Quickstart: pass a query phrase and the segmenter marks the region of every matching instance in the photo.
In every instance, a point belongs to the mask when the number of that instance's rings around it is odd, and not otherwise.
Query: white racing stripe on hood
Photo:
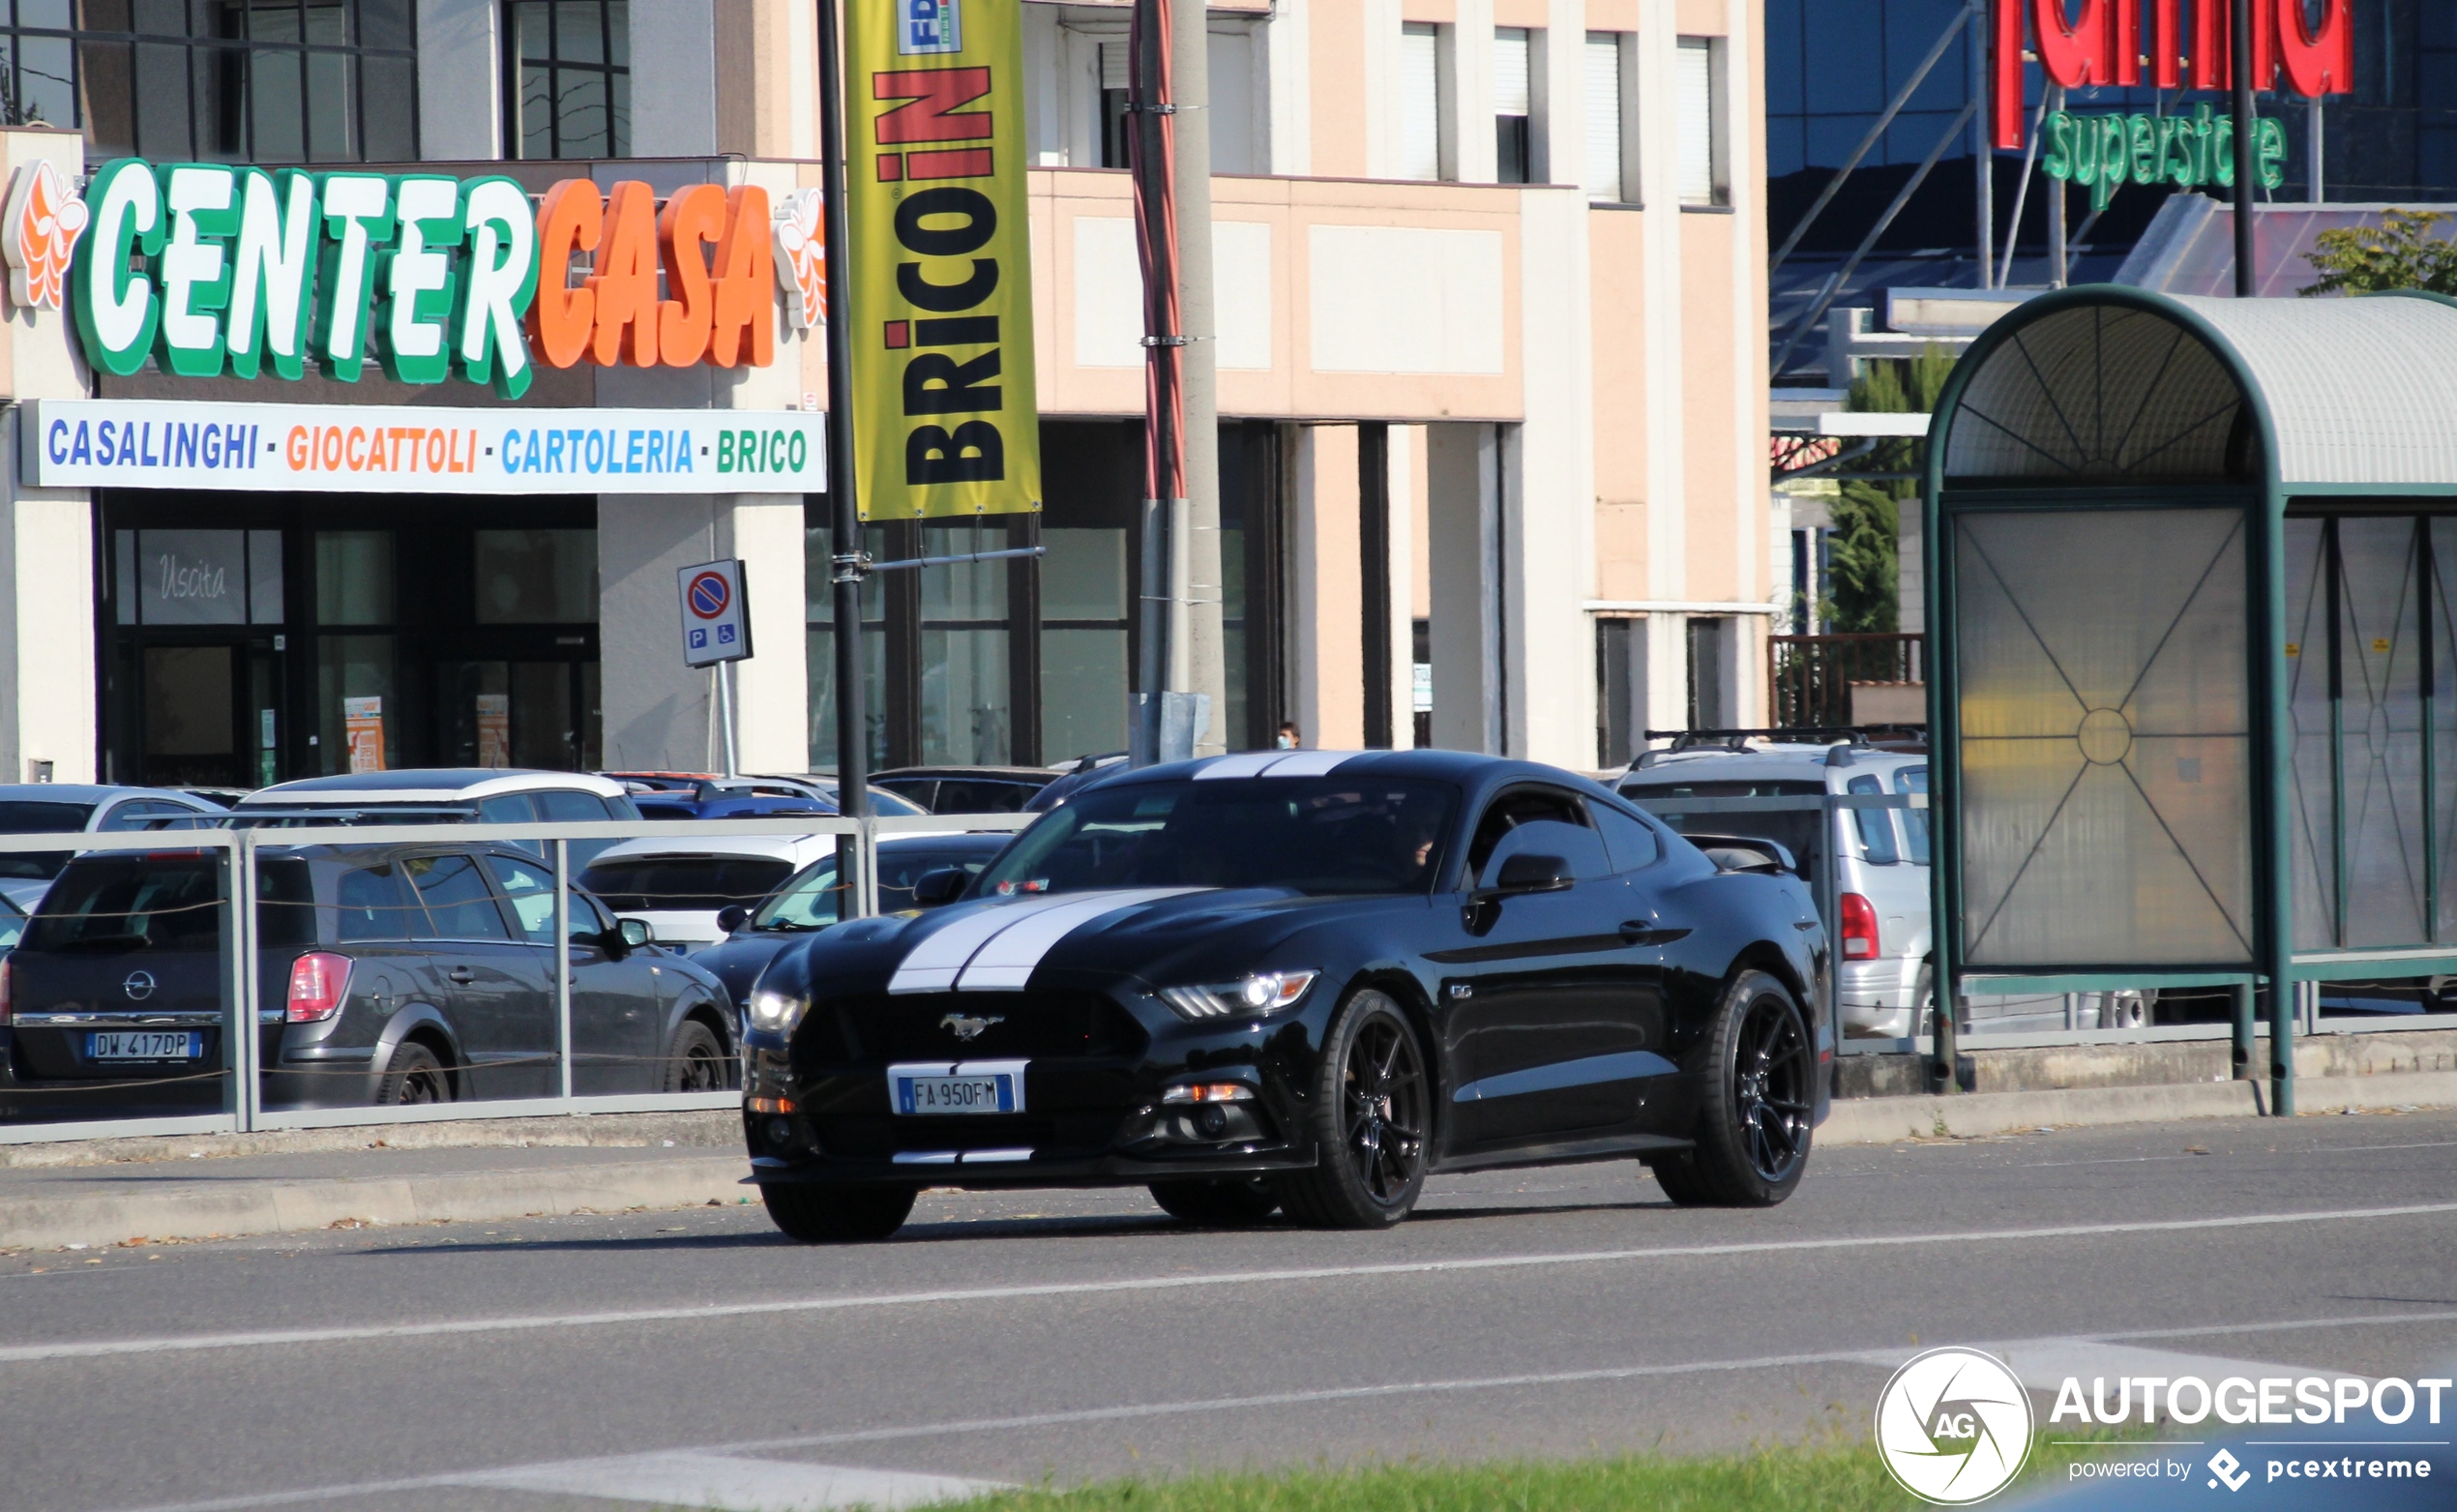
[[[1206,889],[1179,887],[1143,889],[1068,898],[1062,906],[1043,910],[1018,920],[981,946],[962,971],[956,985],[958,991],[1021,991],[1045,955],[1072,932],[1118,913],[1165,899]]]
[[[1283,756],[1285,753],[1274,750],[1228,756],[1206,764],[1194,774],[1195,780],[1258,777],[1264,768]]]
[[[1039,896],[990,905],[929,935],[908,953],[890,981],[888,991],[897,993],[949,991],[954,987],[958,974],[979,948],[1006,929],[1027,917],[1080,901],[1067,896]]]
[[[1210,762],[1193,774],[1196,780],[1229,779],[1263,777],[1310,777],[1325,775],[1363,753],[1351,751],[1289,751],[1271,750],[1228,756]]]

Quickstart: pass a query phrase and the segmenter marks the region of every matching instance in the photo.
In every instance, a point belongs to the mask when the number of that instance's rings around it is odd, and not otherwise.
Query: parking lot
[[[2445,1259],[2457,1231],[2457,1114],[2187,1123],[1821,1151],[1794,1200],[1769,1212],[1673,1209],[1633,1162],[1435,1178],[1418,1217],[1383,1234],[1199,1230],[1169,1221],[1140,1193],[928,1194],[897,1241],[849,1249],[802,1249],[778,1235],[755,1205],[7,1256],[0,1278],[0,1446],[13,1506],[35,1512],[266,1506],[432,1509],[808,1505],[841,1468],[1021,1483],[1305,1462],[1705,1448],[1861,1433],[1886,1371],[1926,1344],[1988,1344],[2059,1374],[2121,1345],[2126,1368],[2173,1375],[2257,1362],[2413,1377],[2457,1360],[2457,1301]]]

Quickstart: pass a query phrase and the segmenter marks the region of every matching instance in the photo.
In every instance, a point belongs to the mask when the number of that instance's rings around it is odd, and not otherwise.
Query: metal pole
[[[818,0],[816,7],[825,239],[828,252],[829,307],[823,333],[828,379],[828,482],[834,560],[832,564],[833,643],[837,691],[839,810],[845,817],[869,817],[865,662],[861,647],[862,527],[855,461],[852,379],[845,323],[837,313],[852,309],[850,294],[855,273],[845,212],[844,140],[836,0]],[[840,839],[837,855],[840,881],[856,875],[864,862],[858,835]],[[844,890],[846,916],[855,912],[862,892],[858,888]]]
[[[2310,101],[2307,127],[2307,148],[2309,198],[2316,205],[2324,201],[2325,190],[2325,159],[2324,96],[2316,96]]]
[[[1173,126],[1179,330],[1188,339],[1181,359],[1185,481],[1185,529],[1182,537],[1183,574],[1173,578],[1185,635],[1171,637],[1171,656],[1185,658],[1182,674],[1172,677],[1172,686],[1199,697],[1209,718],[1193,730],[1194,756],[1216,755],[1227,750],[1224,578],[1222,568],[1214,312],[1207,6],[1196,0],[1172,6],[1169,34],[1171,99],[1179,108]],[[1173,559],[1182,548],[1172,540]]]
[[[1993,287],[1994,247],[1993,146],[1990,140],[1991,114],[1988,104],[1991,82],[1987,54],[1987,0],[1971,0],[1968,11],[1972,100],[1977,108],[1970,131],[1974,164],[1976,287],[1985,290]]]
[[[737,776],[739,771],[733,680],[733,663],[728,661],[717,664],[718,687],[723,742],[723,773],[728,780]]]
[[[2062,180],[2052,180],[2049,190],[2049,282],[2052,288],[2067,287],[2069,269],[2067,182]],[[2061,111],[2066,104],[2062,86],[2055,86],[2051,92],[2053,111]]]
[[[2231,988],[2233,1019],[2231,1062],[2233,1081],[2250,1081],[2255,1079],[2254,1063],[2256,1012],[2255,1008],[2257,989],[2250,983],[2241,983]]]
[[[231,952],[232,1052],[224,1058],[232,1067],[234,1082],[227,1103],[239,1133],[255,1130],[261,1111],[260,993],[256,968],[254,835],[244,830],[226,856],[230,910],[222,934]]]
[[[559,838],[551,842],[555,887],[553,920],[559,1096],[568,1103],[574,1095],[570,955],[570,877],[568,862],[568,841]]]
[[[2235,295],[2239,298],[2253,298],[2258,284],[2254,240],[2254,197],[2257,175],[2253,65],[2252,0],[2232,0],[2231,22],[2235,183],[2234,187]]]
[[[1140,271],[1142,279],[1145,370],[1145,482],[1140,524],[1140,638],[1137,684],[1140,701],[1133,738],[1137,764],[1159,760],[1166,693],[1184,686],[1175,673],[1184,656],[1183,578],[1171,569],[1180,555],[1172,542],[1184,532],[1186,463],[1183,367],[1189,342],[1180,308],[1174,158],[1176,116],[1170,46],[1171,0],[1136,0],[1130,29],[1130,164],[1134,185]]]

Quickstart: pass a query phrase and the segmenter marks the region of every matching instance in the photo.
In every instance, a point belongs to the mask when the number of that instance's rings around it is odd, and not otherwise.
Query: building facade
[[[1762,50],[1755,0],[1287,0],[1210,12],[1228,747],[1265,746],[1286,720],[1313,746],[1443,744],[1591,767],[1623,759],[1643,727],[1759,723],[1777,530],[1766,518]],[[755,655],[739,665],[739,746],[746,770],[825,770],[836,751],[825,496],[706,470],[608,483],[578,466],[583,432],[707,425],[810,434],[828,399],[817,334],[788,319],[789,292],[768,309],[770,362],[538,366],[524,393],[307,366],[298,379],[191,375],[161,353],[121,373],[88,362],[63,312],[11,301],[5,365],[17,413],[0,582],[0,762],[17,777],[243,786],[380,762],[711,770],[723,751],[712,674],[682,665],[675,572],[711,557],[745,558]],[[514,181],[534,202],[570,179],[667,203],[703,186],[782,203],[818,185],[813,12],[783,1],[306,0],[300,5],[15,6],[5,29],[6,168],[81,180],[108,159]],[[1040,515],[872,525],[865,548],[880,558],[1038,544],[1044,556],[873,578],[865,607],[873,761],[1052,762],[1123,747],[1135,647],[1142,387],[1131,199],[1120,154],[1125,7],[1024,2],[1034,296],[1047,501]],[[340,492],[250,485],[193,469],[64,486],[62,404],[84,401],[194,430],[264,404],[316,407],[345,432],[355,410],[443,405],[488,448],[548,413],[574,436],[567,492],[401,470]]]

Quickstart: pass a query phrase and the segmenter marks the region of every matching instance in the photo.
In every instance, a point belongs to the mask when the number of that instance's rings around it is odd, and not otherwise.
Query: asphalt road
[[[2288,1363],[2370,1375],[2450,1375],[2457,1349],[2457,1113],[2133,1127],[1820,1153],[1795,1200],[1773,1212],[1678,1211],[1628,1163],[1436,1180],[1418,1218],[1387,1234],[1195,1230],[1169,1221],[1139,1193],[928,1194],[896,1242],[820,1251],[784,1242],[755,1206],[17,1256],[0,1261],[0,1503],[20,1512],[308,1505],[367,1512],[690,1505],[766,1509],[921,1497],[963,1480],[1041,1481],[1308,1461],[1709,1449],[1865,1430],[1889,1368],[1931,1344],[1997,1345],[2037,1370],[2089,1360]]]

